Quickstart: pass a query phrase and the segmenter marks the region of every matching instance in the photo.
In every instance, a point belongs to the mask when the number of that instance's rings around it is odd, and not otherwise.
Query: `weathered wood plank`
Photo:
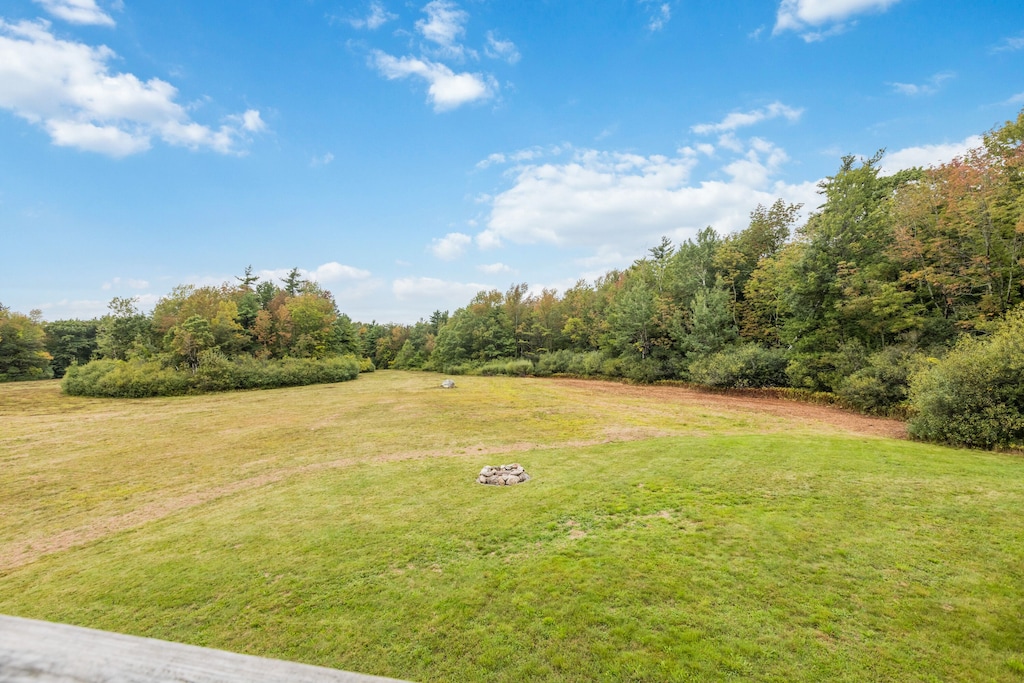
[[[157,682],[190,683],[284,683],[383,683],[395,680],[175,643],[72,626],[0,615],[0,683],[152,683]]]

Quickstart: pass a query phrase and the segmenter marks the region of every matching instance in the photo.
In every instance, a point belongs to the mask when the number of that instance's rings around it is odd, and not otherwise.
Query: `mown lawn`
[[[633,395],[616,404],[614,391],[580,391],[554,381],[466,378],[451,393],[436,389],[439,376],[387,371],[337,386],[146,401],[95,401],[60,397],[49,383],[0,387],[0,513],[6,521],[0,535],[0,612],[414,680],[831,680],[1012,681],[1024,678],[1024,459],[868,437],[763,413],[674,405]],[[481,465],[521,461],[534,479],[516,488],[482,487],[472,482]]]

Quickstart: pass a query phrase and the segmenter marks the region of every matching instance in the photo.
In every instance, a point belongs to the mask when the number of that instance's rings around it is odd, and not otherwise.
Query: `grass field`
[[[440,375],[391,371],[361,376],[356,382],[281,390],[131,401],[68,398],[50,381],[0,387],[0,612],[413,680],[766,680],[1020,681],[1024,672],[1024,457],[957,450],[875,436],[891,427],[819,408],[701,397],[687,391],[553,380],[462,377],[453,391],[439,390]],[[521,461],[534,480],[516,487],[483,487],[473,482],[482,465]]]

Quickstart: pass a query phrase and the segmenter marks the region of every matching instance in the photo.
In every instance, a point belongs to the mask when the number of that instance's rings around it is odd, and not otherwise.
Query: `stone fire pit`
[[[516,485],[529,480],[530,477],[519,463],[505,465],[495,466],[485,466],[481,471],[477,479],[478,483],[487,485],[504,486]]]

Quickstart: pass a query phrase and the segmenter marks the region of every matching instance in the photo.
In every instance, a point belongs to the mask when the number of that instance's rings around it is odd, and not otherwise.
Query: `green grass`
[[[176,399],[105,401],[61,397],[46,383],[0,387],[0,550],[0,612],[415,680],[767,680],[1024,681],[1024,458],[860,436],[762,413],[677,404],[548,381],[464,377],[455,391],[441,391],[433,374],[382,372],[343,385]],[[515,488],[482,487],[472,482],[481,465],[523,462],[534,480]],[[25,550],[26,537],[40,548],[53,536],[66,539],[64,551]],[[129,518],[138,509],[151,510],[150,521]],[[180,502],[176,509],[159,509],[163,498]],[[119,518],[121,530],[101,531]]]

